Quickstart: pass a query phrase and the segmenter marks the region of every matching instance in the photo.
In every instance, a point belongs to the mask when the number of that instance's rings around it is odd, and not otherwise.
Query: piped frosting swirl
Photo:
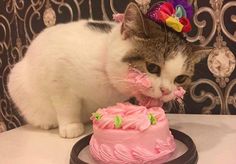
[[[91,119],[93,122],[94,126],[96,126],[102,129],[132,129],[142,131],[146,129],[152,125],[154,125],[158,124],[158,121],[165,119],[163,109],[159,107],[146,108],[145,106],[139,106],[133,105],[129,103],[121,104],[123,103],[118,103],[114,106],[113,106],[106,108],[101,108],[97,110],[97,112],[92,115]]]

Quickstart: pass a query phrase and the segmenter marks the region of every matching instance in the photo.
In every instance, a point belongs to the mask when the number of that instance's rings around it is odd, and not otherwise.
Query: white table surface
[[[170,127],[181,131],[189,135],[195,141],[199,155],[199,164],[236,164],[236,116],[230,115],[227,116],[223,115],[194,115],[172,114],[168,114],[170,125]],[[48,131],[39,129],[27,125],[22,127],[2,133],[0,133],[0,164],[69,164],[70,152],[72,147],[80,138],[70,139],[64,139],[59,137],[56,129]],[[90,127],[87,127],[87,132],[91,131]]]

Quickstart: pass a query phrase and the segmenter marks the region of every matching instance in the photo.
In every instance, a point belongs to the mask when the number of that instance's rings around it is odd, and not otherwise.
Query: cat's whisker
[[[179,106],[178,108],[177,103],[179,105],[178,101],[175,99],[173,100],[172,101],[172,102],[174,105],[173,104],[174,108],[174,112],[178,112]]]
[[[183,100],[182,103],[184,104],[185,112],[190,111],[191,111],[187,103]]]

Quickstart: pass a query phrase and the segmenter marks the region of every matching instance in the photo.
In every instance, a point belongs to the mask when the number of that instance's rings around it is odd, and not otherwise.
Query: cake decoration
[[[120,116],[115,116],[114,122],[115,128],[120,128],[122,124],[122,117]]]
[[[149,112],[148,117],[150,121],[151,125],[155,125],[157,123],[157,119],[151,112],[150,114]]]
[[[142,131],[146,129],[150,126],[152,125],[156,125],[157,121],[160,120],[160,121],[164,119],[163,117],[164,113],[163,109],[159,107],[155,107],[149,108],[142,106],[133,105],[129,103],[117,103],[116,105],[109,107],[105,108],[101,108],[97,110],[96,115],[94,113],[90,119],[92,120],[94,124],[100,128],[105,129],[114,129],[118,128],[125,129],[133,129]]]
[[[92,113],[92,117],[96,119],[96,120],[100,120],[102,116],[102,115],[96,112],[94,113]]]

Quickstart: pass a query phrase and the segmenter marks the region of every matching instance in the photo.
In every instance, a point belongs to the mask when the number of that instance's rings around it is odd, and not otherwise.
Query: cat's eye
[[[153,63],[146,62],[146,67],[149,73],[156,74],[159,76],[160,76],[161,71],[161,67]]]
[[[190,77],[188,75],[180,75],[176,77],[174,81],[174,82],[178,84],[182,84]]]

